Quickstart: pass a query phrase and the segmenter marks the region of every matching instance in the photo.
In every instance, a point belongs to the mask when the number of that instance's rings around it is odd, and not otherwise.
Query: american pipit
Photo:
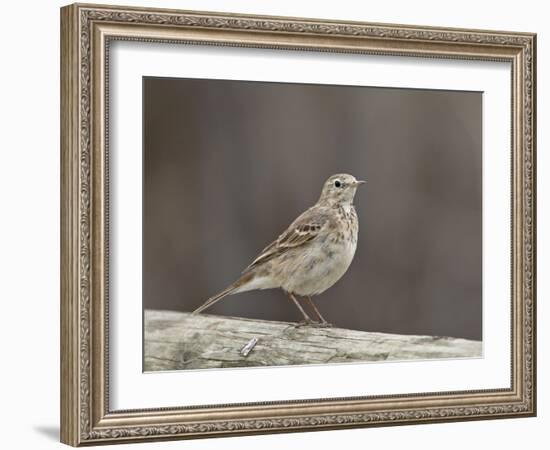
[[[284,290],[302,314],[307,324],[329,325],[312,301],[311,296],[320,294],[332,286],[342,277],[349,267],[356,251],[358,234],[358,221],[353,202],[357,187],[364,182],[348,174],[337,174],[332,176],[325,182],[318,202],[304,212],[244,270],[240,278],[221,292],[208,299],[203,305],[196,309],[193,313],[200,313],[228,295],[258,289],[280,288]],[[305,297],[318,318],[317,322],[312,321],[295,296]]]

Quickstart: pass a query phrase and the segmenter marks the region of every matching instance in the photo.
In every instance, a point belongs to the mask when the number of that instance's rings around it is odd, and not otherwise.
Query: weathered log
[[[482,356],[482,343],[478,341],[447,337],[404,335],[359,331],[336,328],[321,328],[309,326],[298,326],[294,323],[246,319],[233,317],[154,310],[146,310],[144,316],[144,371],[218,368],[230,367],[272,366],[372,361],[450,358],[473,358]]]

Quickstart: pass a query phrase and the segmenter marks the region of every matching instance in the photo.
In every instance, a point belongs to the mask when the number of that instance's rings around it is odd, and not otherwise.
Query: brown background
[[[339,327],[383,332],[437,335],[482,339],[481,265],[481,195],[482,93],[212,80],[149,78],[143,80],[144,114],[143,307],[189,311],[236,279],[262,248],[278,236],[298,214],[317,201],[324,180],[333,173],[348,172],[368,182],[359,190],[355,202],[360,224],[357,253],[348,273],[334,286],[315,300],[325,317]],[[250,292],[229,296],[206,312],[210,313],[286,321],[300,321],[301,315],[280,290]]]

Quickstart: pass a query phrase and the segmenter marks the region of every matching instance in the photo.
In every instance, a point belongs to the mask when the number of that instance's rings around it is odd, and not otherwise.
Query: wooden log
[[[248,319],[204,314],[193,315],[189,313],[155,310],[146,310],[144,316],[144,371],[150,371],[262,366],[273,366],[354,362],[448,358],[474,358],[482,356],[482,342],[449,337],[404,335],[360,331],[337,328],[322,328],[307,326],[298,326],[294,323]]]

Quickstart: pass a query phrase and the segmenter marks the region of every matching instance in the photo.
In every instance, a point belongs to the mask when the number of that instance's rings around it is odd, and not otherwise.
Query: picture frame
[[[528,33],[427,27],[234,14],[79,4],[62,7],[61,13],[61,441],[73,446],[285,432],[536,416],[536,34]],[[508,183],[510,222],[501,224],[510,244],[509,298],[502,300],[509,312],[509,350],[506,372],[510,385],[458,390],[431,389],[394,394],[364,394],[271,400],[263,398],[208,404],[163,405],[139,408],[113,408],[113,331],[109,289],[112,281],[110,227],[110,190],[116,173],[110,165],[109,139],[112,134],[109,105],[112,86],[109,79],[112,43],[121,41],[165,45],[202,45],[223,48],[264,49],[271,55],[278,51],[293,51],[298,59],[301,52],[413,58],[417,61],[446,60],[473,63],[477,60],[510,64],[510,148],[502,149],[498,157],[511,161]]]

